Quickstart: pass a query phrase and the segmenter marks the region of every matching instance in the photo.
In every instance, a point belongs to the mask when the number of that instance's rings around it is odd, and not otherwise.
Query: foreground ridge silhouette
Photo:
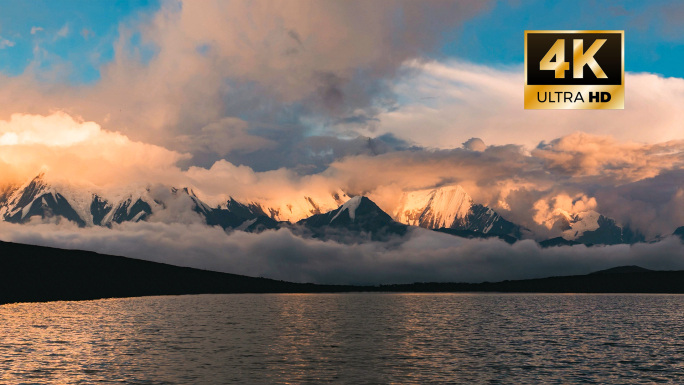
[[[239,293],[329,293],[352,292],[524,292],[553,293],[684,293],[684,271],[653,271],[634,266],[625,266],[585,275],[568,276],[498,282],[470,283],[422,283],[370,286],[334,285],[323,285],[308,283],[294,283],[264,278],[258,278],[171,265],[85,251],[71,250],[4,242],[0,242],[0,304],[20,302],[36,302],[167,295]]]

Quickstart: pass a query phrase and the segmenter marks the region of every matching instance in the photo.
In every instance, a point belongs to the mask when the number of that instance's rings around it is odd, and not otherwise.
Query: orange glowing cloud
[[[5,168],[12,169],[14,177],[32,178],[40,172],[49,172],[52,177],[78,181],[83,181],[102,186],[111,186],[166,173],[176,173],[180,171],[174,164],[190,155],[174,152],[158,146],[132,141],[122,134],[101,129],[97,123],[80,121],[63,112],[56,112],[49,116],[13,114],[8,121],[0,121],[0,163],[5,163]],[[150,178],[152,182],[158,178]]]

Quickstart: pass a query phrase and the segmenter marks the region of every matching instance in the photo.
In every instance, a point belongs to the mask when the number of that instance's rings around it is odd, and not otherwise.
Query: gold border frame
[[[624,30],[524,30],[524,87],[530,87],[527,83],[528,79],[528,34],[541,33],[619,33],[621,37],[621,70],[622,74],[620,87],[622,87],[623,104],[622,109],[624,109],[624,98],[625,76],[625,38]],[[600,108],[581,108],[584,109],[602,109]],[[551,109],[563,109],[561,108],[548,108]],[[524,109],[533,109],[531,108],[526,108],[524,104]],[[579,85],[575,85],[576,88]],[[579,87],[583,87],[581,84]]]

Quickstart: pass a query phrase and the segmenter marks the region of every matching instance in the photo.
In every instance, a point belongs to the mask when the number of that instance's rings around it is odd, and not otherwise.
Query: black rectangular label
[[[527,33],[527,85],[622,85],[622,66],[623,60],[622,33],[552,33]],[[583,51],[586,52],[598,38],[607,40],[592,57],[603,71],[608,78],[598,78],[588,64],[583,66],[582,78],[573,77],[574,67],[573,48],[574,40],[583,40]],[[563,78],[557,78],[554,70],[540,70],[540,64],[543,59],[559,39],[564,40],[565,62],[569,63],[569,69],[565,71]],[[558,61],[554,56],[554,61]]]

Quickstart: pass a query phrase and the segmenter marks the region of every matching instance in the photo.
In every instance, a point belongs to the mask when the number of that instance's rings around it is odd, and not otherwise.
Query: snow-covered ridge
[[[276,221],[289,221],[293,223],[301,219],[336,209],[350,198],[341,191],[335,191],[326,196],[315,198],[305,195],[289,200],[284,197],[279,201],[254,200],[241,202],[229,197],[214,205],[205,203],[192,188],[177,188],[159,185],[141,184],[105,189],[93,185],[72,183],[68,180],[54,179],[42,172],[41,174],[20,186],[4,190],[0,204],[0,219],[17,223],[25,223],[36,217],[48,218],[61,217],[77,223],[80,226],[110,226],[116,223],[144,220],[150,215],[166,210],[191,210],[205,218],[208,224],[234,227],[246,220],[251,220],[258,216],[266,216]],[[174,204],[175,199],[188,199],[192,201],[185,205]]]
[[[356,210],[361,202],[363,196],[357,196],[350,199],[342,205],[337,213],[330,221],[331,224],[343,211],[347,210],[350,218],[353,222],[355,218],[355,214]]]
[[[432,229],[449,228],[453,229],[512,236],[521,239],[521,227],[507,221],[489,207],[474,203],[472,199],[461,186],[448,186],[436,189],[407,192],[402,195],[399,206],[393,213],[395,221],[406,224]]]
[[[303,194],[295,198],[283,196],[280,200],[259,200],[239,201],[229,197],[218,204],[206,203],[201,192],[190,188],[177,188],[160,185],[139,184],[113,189],[103,189],[93,185],[71,183],[67,180],[56,180],[42,174],[19,186],[6,186],[0,192],[0,220],[16,223],[35,221],[59,222],[63,220],[72,222],[80,226],[115,226],[122,223],[152,220],[168,223],[204,223],[209,226],[219,226],[225,229],[259,231],[289,226],[280,222],[288,221],[292,224],[304,224],[310,227],[345,226],[371,233],[379,227],[399,229],[396,222],[432,229],[448,229],[493,235],[502,235],[520,239],[525,229],[504,219],[493,209],[477,203],[459,186],[408,192],[402,195],[400,205],[394,212],[394,218],[390,217],[369,199],[358,196],[351,199],[341,191],[332,192],[325,196],[314,198]],[[610,244],[643,242],[645,237],[627,224],[619,225],[612,219],[593,211],[571,214],[561,210],[555,218],[553,226],[566,239],[588,244]]]
[[[575,240],[583,235],[586,231],[595,231],[600,227],[599,223],[599,219],[601,216],[598,212],[592,210],[572,215],[567,215],[566,218],[568,221],[570,229],[563,231],[562,236],[564,239],[571,240]]]
[[[450,227],[457,221],[466,217],[470,211],[473,202],[472,199],[461,186],[450,186],[436,189],[415,191],[404,193],[401,198],[399,206],[394,211],[393,216],[396,221],[405,224],[424,227],[434,229],[446,227]]]
[[[53,211],[57,209],[59,214],[62,209],[67,209],[75,215],[87,226],[98,224],[104,225],[109,224],[117,208],[125,207],[130,215],[130,206],[140,200],[154,207],[160,206],[149,195],[149,188],[143,185],[133,185],[123,188],[106,190],[93,185],[82,183],[76,184],[64,179],[52,179],[44,173],[41,174],[17,188],[4,202],[0,202],[0,217],[7,219],[12,217],[14,221],[25,222],[30,212],[39,212],[39,206],[45,206]],[[93,206],[99,204],[110,209],[108,217],[100,219],[101,223],[95,223],[93,216]],[[16,215],[21,212],[20,216]]]
[[[337,191],[325,196],[312,197],[308,195],[304,195],[293,197],[286,197],[277,200],[269,199],[256,199],[240,202],[249,206],[258,206],[269,216],[274,220],[295,223],[302,219],[304,219],[316,214],[322,214],[336,209],[349,200],[349,196],[341,191]]]

